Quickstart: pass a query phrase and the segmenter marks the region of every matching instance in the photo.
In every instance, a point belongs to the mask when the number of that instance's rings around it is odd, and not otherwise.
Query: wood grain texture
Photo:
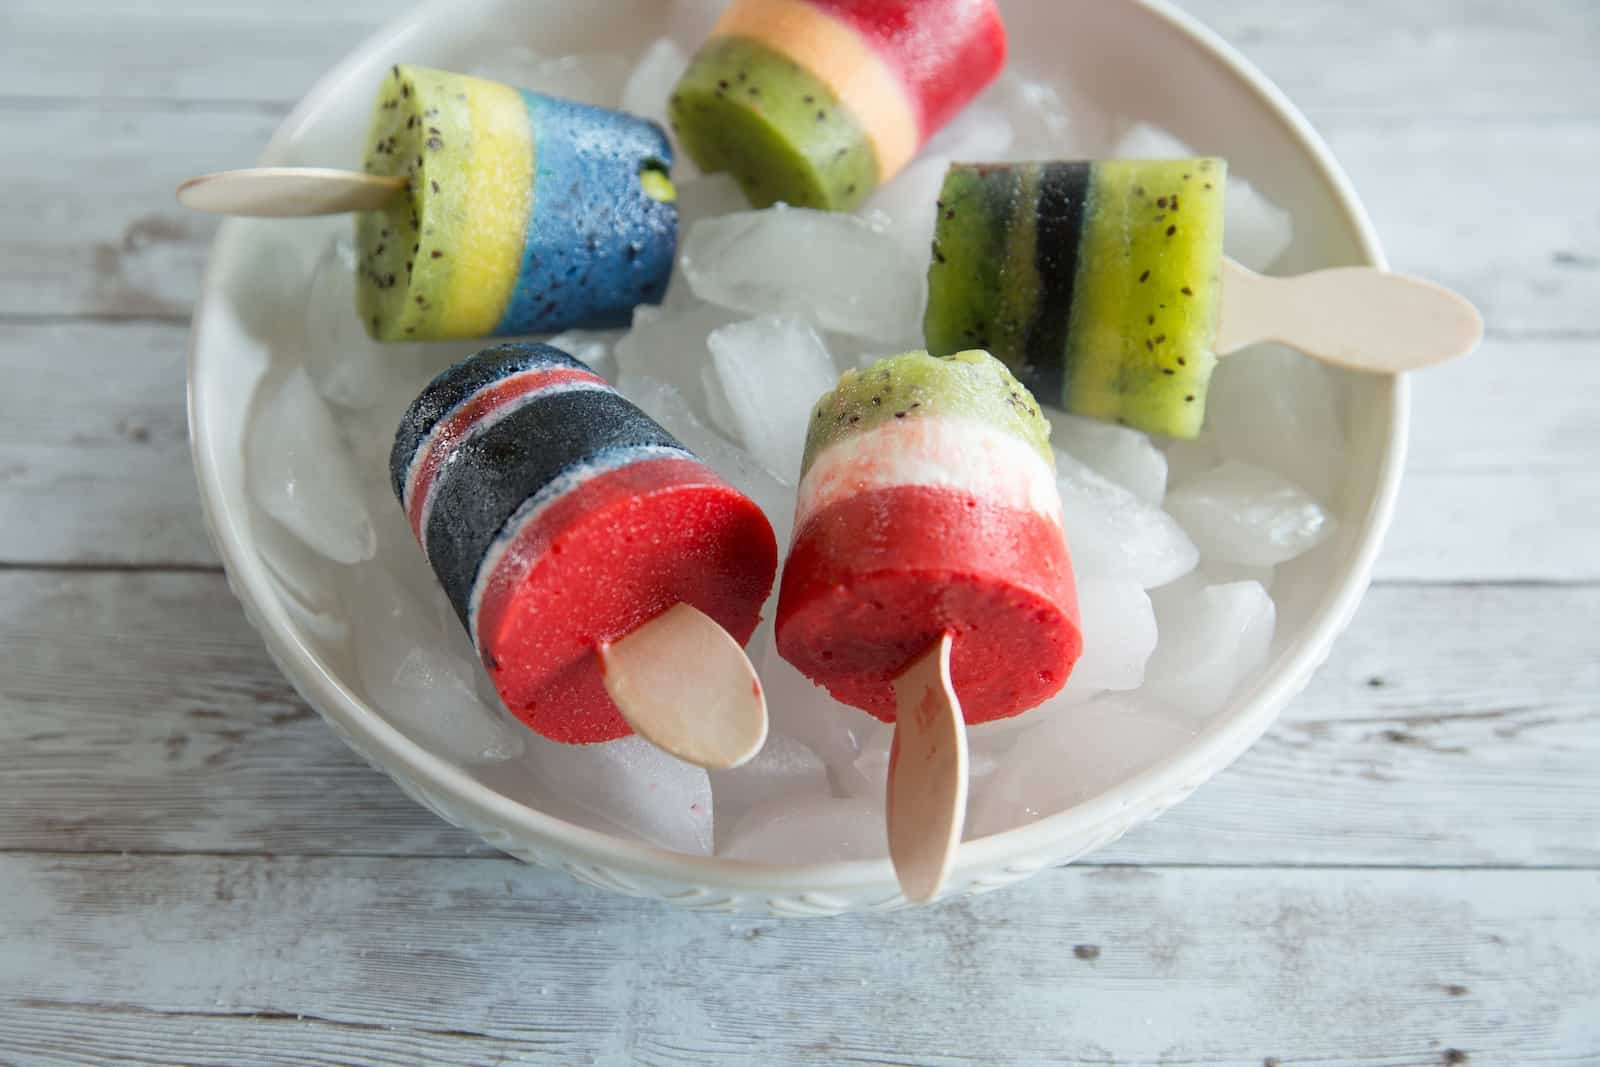
[[[794,924],[686,914],[577,887],[561,877],[502,863],[446,864],[416,860],[22,856],[0,858],[9,903],[0,916],[0,1046],[43,1064],[139,1053],[165,1063],[500,1061],[683,1065],[719,1060],[787,1064],[1197,1064],[1257,1067],[1264,1063],[1378,1067],[1463,1063],[1590,1063],[1600,1056],[1600,947],[1588,933],[1600,919],[1600,872],[1059,870],[1000,895],[925,912]]]
[[[1591,637],[1600,627],[1600,589],[1449,588],[1377,589],[1324,670],[1263,741],[1189,802],[1094,858],[1092,862],[1245,865],[1600,866],[1600,664]],[[347,750],[282,682],[217,575],[201,575],[0,573],[0,678],[5,679],[0,732],[0,850],[489,855],[476,839],[435,820]],[[1502,641],[1505,634],[1532,634],[1552,615],[1565,621],[1536,640]]]
[[[185,328],[151,323],[53,323],[26,325],[0,321],[0,373],[9,384],[0,397],[0,563],[97,563],[194,566],[215,564],[216,558],[205,536],[189,454],[185,408]]]
[[[697,916],[602,894],[510,862],[428,814],[348,751],[281,681],[216,573],[116,573],[125,567],[210,567],[183,440],[184,329],[215,223],[178,210],[171,190],[185,176],[253,159],[293,100],[404,0],[277,0],[270,5],[190,0],[8,0],[0,5],[0,114],[14,166],[0,221],[0,567],[0,1063],[98,1063],[1045,1064],[1408,1067],[1437,1064],[1600,1064],[1600,663],[1593,636],[1600,628],[1600,426],[1588,400],[1599,386],[1600,218],[1592,193],[1600,126],[1600,15],[1591,0],[1365,0],[1287,7],[1277,0],[1183,0],[1275,80],[1323,132],[1364,197],[1397,267],[1458,287],[1484,308],[1492,336],[1474,360],[1418,378],[1412,463],[1376,587],[1324,670],[1261,743],[1184,805],[1080,866],[930,913],[796,924]]]

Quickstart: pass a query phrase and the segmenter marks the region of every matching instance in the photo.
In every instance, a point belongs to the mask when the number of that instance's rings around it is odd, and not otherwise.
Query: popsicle
[[[404,177],[406,192],[358,218],[360,314],[374,338],[384,340],[485,337],[626,326],[636,305],[659,303],[665,293],[676,245],[677,213],[671,181],[672,149],[660,127],[633,116],[528,92],[481,79],[418,67],[392,67],[380,90],[363,165],[369,174]]]
[[[964,820],[967,783],[965,726],[1021,714],[1062,689],[1082,650],[1075,581],[1062,527],[1048,424],[1031,395],[999,361],[983,351],[965,351],[943,359],[912,352],[848,374],[816,405],[808,431],[794,537],[781,582],[775,637],[780,654],[835,697],[895,726],[887,790],[888,839],[895,868],[907,898],[923,902],[936,896],[951,867]]]
[[[1220,158],[1174,160],[955,165],[948,172],[939,202],[925,322],[926,343],[936,356],[982,346],[1003,361],[1046,405],[1174,437],[1194,437],[1203,426],[1208,387],[1218,358],[1265,339],[1287,343],[1322,361],[1365,372],[1398,373],[1464,356],[1481,338],[1482,319],[1466,300],[1432,283],[1371,268],[1339,268],[1282,279],[1259,276],[1224,257],[1223,222],[1228,165]]]
[[[577,360],[546,344],[513,343],[492,347],[444,372],[426,388],[402,419],[391,455],[391,481],[420,546],[467,630],[508,710],[546,738],[567,743],[598,743],[627,735],[639,722],[625,718],[607,674],[606,654],[683,604],[711,619],[740,645],[749,640],[774,581],[778,554],[772,527],[758,506],[713,473],[670,435]],[[701,676],[696,704],[715,687]],[[750,698],[754,672],[736,697]],[[681,659],[670,670],[685,675]]]
[[[703,170],[732,172],[755,207],[766,207],[780,200],[796,206],[850,211],[903,168],[923,145],[999,75],[1007,52],[1006,31],[994,0],[735,0],[714,29],[671,97],[670,118],[681,143]]]
[[[930,300],[925,322],[926,342],[935,355],[983,346],[1006,364],[1043,402],[1077,413],[1181,437],[1194,437],[1203,423],[1206,390],[1216,361],[1213,346],[1220,303],[1225,162],[1219,159],[953,166],[943,188],[929,277]]]
[[[808,434],[792,544],[781,582],[776,634],[779,653],[838,699],[888,722],[896,717],[893,681],[948,633],[955,635],[951,674],[969,725],[1014,716],[1043,702],[1063,687],[1081,650],[1074,578],[1062,527],[1048,425],[1028,391],[993,356],[964,351],[945,360],[913,352],[849,374],[816,405]]]

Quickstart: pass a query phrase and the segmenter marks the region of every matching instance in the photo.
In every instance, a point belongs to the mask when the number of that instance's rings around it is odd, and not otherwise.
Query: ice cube
[[[756,664],[767,698],[772,735],[794,738],[821,757],[835,778],[847,787],[857,773],[854,764],[860,753],[861,741],[877,722],[865,713],[837,702],[824,690],[814,685],[777,653],[769,622],[763,625],[750,643],[749,654]]]
[[[479,666],[459,626],[444,631],[435,612],[418,601],[375,564],[347,572],[343,595],[350,613],[357,673],[367,698],[381,716],[420,745],[455,762],[469,764],[511,759],[521,754],[527,730],[510,719],[498,702],[488,704],[478,696]]]
[[[736,441],[739,437],[739,429],[735,414],[724,391],[714,366],[706,366],[701,369],[702,384],[709,420],[719,434]]]
[[[773,735],[755,759],[743,766],[732,770],[708,772],[714,799],[718,839],[725,840],[736,823],[757,805],[786,798],[823,797],[831,795],[827,767],[819,756],[796,739]]]
[[[837,375],[834,363],[817,332],[799,318],[770,316],[724,327],[713,332],[708,340],[717,377],[742,443],[760,464],[786,485],[797,485],[811,412],[818,398],[835,386]]]
[[[624,394],[732,485],[755,501],[771,521],[780,547],[786,544],[796,505],[795,490],[781,484],[746,452],[738,448],[701,423],[678,392],[665,384],[637,376],[626,383]]]
[[[1002,106],[980,100],[968,106],[930,140],[923,150],[927,156],[945,158],[963,162],[979,162],[1005,158],[1013,143],[1015,137],[1011,120]]]
[[[551,813],[602,829],[624,832],[653,845],[692,855],[710,855],[713,845],[713,795],[706,771],[679,761],[635,735],[603,744],[583,745],[559,744],[529,733],[524,757],[513,766],[519,774],[533,778]]]
[[[749,210],[749,203],[737,181],[730,174],[716,173],[678,183],[679,232],[686,234],[699,222]]]
[[[1207,718],[1222,709],[1240,684],[1266,662],[1276,627],[1276,607],[1262,585],[1251,581],[1209,586],[1187,581],[1156,592],[1154,597],[1160,640],[1147,668],[1143,693],[1198,718]]]
[[[1226,254],[1251,270],[1265,271],[1281,258],[1293,241],[1294,232],[1293,221],[1289,213],[1266,198],[1249,182],[1239,177],[1231,177],[1227,184],[1224,215],[1224,241]]]
[[[1071,457],[1057,451],[1058,487],[1062,496],[1064,529],[1080,581],[1095,578],[1130,578],[1148,589],[1172,582],[1195,568],[1200,552],[1175,519]]]
[[[318,258],[307,285],[304,366],[318,394],[331,403],[347,409],[363,409],[375,402],[387,372],[393,367],[395,357],[409,351],[410,345],[382,345],[370,340],[357,315],[355,299],[356,254],[353,240],[347,236],[329,241]]]
[[[782,798],[766,803],[745,815],[731,831],[721,856],[750,862],[781,865],[872,859],[886,856],[888,848],[883,810],[865,800],[809,797],[799,800]]]
[[[967,830],[968,839],[1016,828],[1083,803],[1183,749],[1198,732],[1190,721],[1141,696],[1106,696],[1062,714],[1021,734],[997,773],[973,794]]]
[[[526,46],[517,45],[494,55],[471,72],[476,76],[542,94],[614,109],[621,103],[623,89],[632,69],[630,63],[619,53],[586,53],[555,57],[542,56]]]
[[[1168,476],[1168,459],[1145,433],[1129,428],[1054,411],[1046,411],[1052,426],[1052,440],[1055,445],[1107,479],[1129,490],[1146,503],[1160,507],[1165,494]]]
[[[1217,585],[1238,582],[1255,582],[1271,593],[1275,579],[1276,569],[1272,567],[1259,567],[1228,562],[1223,560],[1203,558],[1200,569],[1196,573],[1206,585]]]
[[[682,254],[683,269],[695,292],[704,300],[751,314],[793,314],[806,316],[823,328],[890,345],[914,345],[920,334],[925,291],[925,265],[882,228],[852,215],[778,206],[766,211],[740,213],[700,222],[691,229]]]
[[[1007,158],[1022,161],[1061,159],[1094,159],[1107,157],[1115,137],[1112,120],[1074,88],[1032,79],[1007,71],[985,97],[999,103],[1012,119],[1015,136]]]
[[[1080,614],[1084,643],[1083,653],[1069,681],[1081,688],[1117,691],[1134,690],[1142,684],[1147,663],[1157,644],[1156,619],[1150,598],[1138,582],[1125,579],[1096,579],[1080,582],[1078,589]]]
[[[1300,353],[1279,345],[1260,345],[1224,358],[1217,367],[1208,395],[1208,424],[1222,456],[1272,468],[1326,504],[1334,503],[1346,463],[1346,444],[1336,406],[1333,380],[1327,369]]]
[[[560,350],[602,373],[610,368],[611,347],[619,339],[619,335],[613,332],[569,331],[548,339],[546,343]]]
[[[621,110],[656,122],[664,127],[667,123],[668,102],[675,88],[688,66],[689,58],[685,50],[668,37],[652,42],[629,76],[622,91]]]
[[[271,517],[313,549],[335,562],[351,564],[370,559],[376,550],[376,540],[357,477],[330,410],[320,398],[304,370],[295,370],[259,404],[247,444],[248,486],[252,496]]]
[[[689,401],[698,415],[705,413],[701,371],[711,363],[707,339],[714,330],[738,320],[739,316],[720,308],[701,304],[685,309],[661,310],[641,307],[635,311],[634,328],[614,348],[620,382],[639,377],[648,378],[671,386]]]
[[[1169,130],[1146,123],[1136,122],[1121,135],[1110,154],[1112,158],[1126,160],[1152,160],[1189,158],[1197,154],[1191,147]]]
[[[1217,443],[1215,431],[1207,428],[1195,439],[1169,439],[1166,443],[1164,450],[1168,463],[1168,485],[1169,491],[1186,483],[1193,478],[1218,466],[1222,459]]]
[[[870,727],[854,765],[858,775],[845,781],[846,790],[853,795],[882,807],[886,799],[887,774],[895,728],[881,723]],[[974,790],[997,771],[1000,765],[1000,756],[1009,746],[1013,739],[968,731],[968,768],[969,790]]]
[[[1332,534],[1334,522],[1318,503],[1306,493],[1276,473],[1252,465],[1231,460],[1195,478],[1171,494],[1167,502],[1168,511],[1183,524],[1205,558],[1260,567],[1274,567],[1309,551]]]
[[[943,156],[923,156],[893,180],[875,192],[862,209],[863,214],[882,218],[882,228],[914,257],[925,259],[929,256],[937,223],[937,206],[951,159]]]
[[[255,524],[254,535],[256,548],[277,591],[295,622],[308,633],[330,645],[341,645],[348,635],[348,618],[338,593],[339,567],[313,551],[274,521]]]

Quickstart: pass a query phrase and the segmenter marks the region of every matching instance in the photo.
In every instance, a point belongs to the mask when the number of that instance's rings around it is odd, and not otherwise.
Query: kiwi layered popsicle
[[[1048,425],[1029,393],[998,360],[983,352],[968,351],[943,359],[912,352],[848,374],[815,408],[806,445],[793,542],[782,577],[776,627],[778,652],[838,699],[891,723],[896,715],[895,681],[947,634],[954,637],[949,674],[968,725],[1020,714],[1061,690],[1081,652],[1076,587],[1062,525]]]
[[[382,209],[358,215],[358,311],[371,336],[383,341],[473,338],[626,326],[636,305],[659,303],[665,295],[676,247],[677,211],[671,178],[672,148],[659,126],[629,115],[536,94],[489,81],[425,68],[397,66],[389,72],[380,91],[363,165],[370,174],[407,178],[408,186]]]
[[[1222,290],[1225,160],[1203,158],[1171,161],[1064,162],[952,166],[943,188],[929,277],[930,295],[924,330],[929,350],[941,355],[983,346],[1005,363],[1044,403],[1078,414],[1178,437],[1194,437],[1203,425],[1206,393],[1216,361],[1214,349]]]
[[[906,166],[923,144],[997,77],[1004,64],[1008,41],[995,0],[735,0],[695,57],[671,98],[670,119],[682,145],[703,170],[731,172],[757,208],[783,201],[793,206],[850,211]]]

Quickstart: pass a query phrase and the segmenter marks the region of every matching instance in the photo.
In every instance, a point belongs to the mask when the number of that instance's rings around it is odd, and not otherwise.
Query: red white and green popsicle
[[[923,145],[999,75],[1008,49],[1005,28],[994,0],[735,0],[693,61],[671,98],[671,122],[682,143],[703,170],[731,172],[756,207],[783,201],[799,207],[851,210],[906,166]]]
[[[969,350],[944,359],[912,352],[848,374],[815,407],[804,458],[794,538],[782,579],[776,629],[778,652],[837,698],[896,725],[886,796],[891,857],[907,897],[925,901],[936,895],[949,871],[964,819],[967,788],[965,726],[1017,715],[1043,702],[1064,686],[1082,650],[1075,582],[1064,535],[1047,423],[1028,391],[992,355]]]

